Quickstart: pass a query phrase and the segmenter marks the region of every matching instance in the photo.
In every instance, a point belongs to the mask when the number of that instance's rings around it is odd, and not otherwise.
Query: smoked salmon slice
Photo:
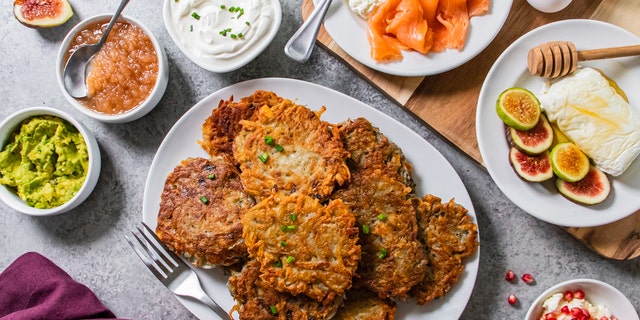
[[[402,59],[402,55],[401,50],[411,49],[423,53],[428,53],[433,43],[433,36],[431,31],[424,16],[420,0],[387,0],[375,9],[373,13],[368,20],[368,37],[371,48],[371,54],[374,59],[378,61],[394,61]]]
[[[367,20],[367,35],[370,46],[371,57],[378,62],[387,62],[403,60],[402,50],[413,50],[421,53],[438,52],[449,49],[462,50],[466,41],[470,19],[474,16],[487,14],[489,10],[490,0],[385,0],[375,8]]]
[[[469,21],[469,13],[467,7],[467,0],[440,0],[438,6],[437,14],[436,18],[440,24],[435,26],[433,52],[439,52],[448,49],[452,49],[461,50],[464,46],[467,34]]]
[[[489,10],[489,0],[467,0],[467,5],[469,17],[479,16],[487,14]]]

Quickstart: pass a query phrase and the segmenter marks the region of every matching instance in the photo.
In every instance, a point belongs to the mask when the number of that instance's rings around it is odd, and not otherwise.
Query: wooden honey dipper
[[[578,51],[573,43],[568,41],[552,41],[537,46],[529,50],[527,59],[528,61],[528,69],[532,75],[548,78],[554,78],[572,73],[577,67],[578,61],[584,61],[640,55],[640,45],[616,47]]]

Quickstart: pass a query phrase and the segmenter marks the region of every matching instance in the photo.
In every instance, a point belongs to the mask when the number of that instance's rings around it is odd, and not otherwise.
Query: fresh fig
[[[534,182],[540,182],[545,181],[553,177],[553,172],[550,161],[549,152],[545,151],[538,155],[530,155],[525,153],[514,147],[512,147],[509,154],[509,159],[512,166],[518,175],[518,176],[527,181]]]
[[[15,0],[13,8],[14,10],[14,15],[19,22],[26,26],[33,28],[47,28],[62,25],[71,18],[74,14],[72,7],[68,0]]]
[[[590,163],[589,158],[582,152],[578,146],[571,142],[565,142],[554,146],[550,153],[551,165],[554,173],[563,180],[570,182],[575,182],[584,178],[589,171]]]
[[[499,118],[507,125],[518,130],[525,131],[534,127],[538,122],[541,112],[539,100],[537,98],[533,93],[526,89],[522,88],[508,88],[499,95],[496,105],[496,111]]]
[[[525,152],[532,155],[539,154],[550,148],[552,144],[554,135],[553,130],[545,115],[541,113],[538,123],[532,129],[525,131],[518,130],[511,127],[510,132],[512,140],[516,147]]]
[[[610,192],[610,183],[606,174],[601,171],[594,166],[590,166],[587,174],[583,179],[576,182],[568,182],[561,179],[560,178],[556,179],[556,186],[560,193],[569,199],[582,204],[596,204],[605,200],[608,196]]]

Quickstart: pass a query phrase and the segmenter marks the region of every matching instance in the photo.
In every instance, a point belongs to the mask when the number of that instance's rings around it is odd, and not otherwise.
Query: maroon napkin
[[[0,320],[47,319],[112,319],[116,316],[103,305],[89,288],[71,278],[65,271],[61,269],[50,260],[35,252],[29,252],[22,255],[0,274]]]

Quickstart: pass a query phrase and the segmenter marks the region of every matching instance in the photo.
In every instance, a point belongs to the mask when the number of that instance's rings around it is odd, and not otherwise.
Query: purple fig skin
[[[583,179],[576,182],[568,182],[558,178],[556,180],[556,187],[563,196],[576,203],[590,205],[597,204],[602,202],[607,199],[611,189],[610,182],[606,174],[601,171],[594,166],[590,166],[589,172]]]
[[[528,154],[535,155],[540,154],[549,149],[553,142],[553,130],[545,115],[541,114],[539,121],[532,129],[525,131],[521,131],[510,127],[509,134],[515,147]]]
[[[554,176],[550,161],[549,152],[545,151],[539,155],[529,155],[514,147],[512,147],[509,153],[509,161],[516,174],[523,180],[531,182],[542,182],[550,179]]]

